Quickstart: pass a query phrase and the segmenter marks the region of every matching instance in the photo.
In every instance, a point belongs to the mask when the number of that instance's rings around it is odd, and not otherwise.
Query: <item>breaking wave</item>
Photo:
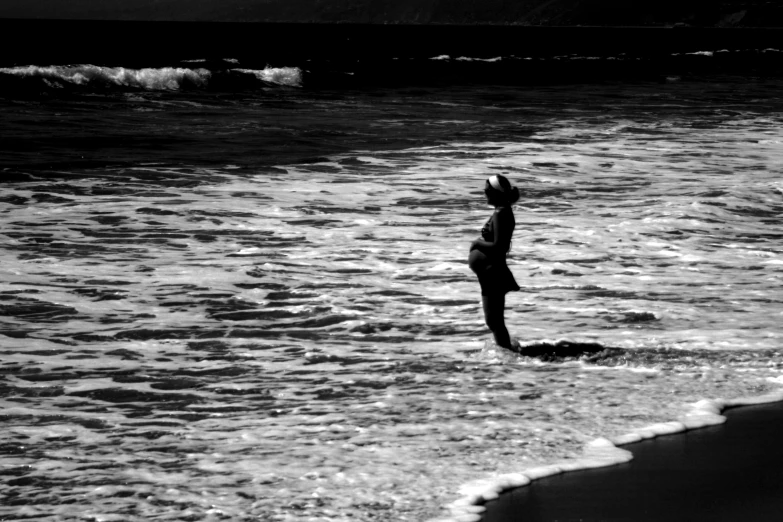
[[[174,67],[156,68],[130,69],[122,67],[106,67],[91,65],[63,66],[31,66],[7,68],[0,69],[0,74],[26,78],[38,78],[43,80],[53,87],[60,82],[80,86],[93,85],[116,86],[136,88],[151,90],[178,90],[185,85],[206,86],[212,72],[205,69],[173,68]]]
[[[299,87],[302,83],[301,71],[297,68],[284,67],[280,68],[266,68],[262,70],[242,69],[233,69],[214,71],[204,68],[172,67],[134,69],[122,67],[109,67],[84,64],[86,65],[73,65],[39,66],[33,65],[5,68],[0,68],[0,79],[39,82],[45,87],[54,89],[63,88],[121,88],[157,91],[175,91],[183,89],[207,89],[214,80],[248,75],[265,84]],[[220,85],[226,85],[221,80]],[[242,84],[247,82],[237,81]]]
[[[302,71],[298,68],[285,67],[281,68],[270,68],[268,67],[262,70],[242,69],[234,69],[233,71],[245,74],[249,74],[264,82],[281,85],[290,86],[302,86]]]
[[[543,57],[509,55],[485,57],[443,54],[424,58],[379,58],[360,62],[312,61],[294,66],[273,67],[260,62],[252,65],[228,58],[218,60],[196,59],[177,62],[170,66],[150,68],[112,67],[88,64],[72,65],[29,65],[0,68],[0,94],[66,90],[82,91],[124,89],[154,91],[205,90],[229,92],[273,87],[336,87],[366,82],[426,82],[434,79],[442,83],[465,82],[496,82],[603,81],[614,78],[670,81],[683,75],[738,74],[778,74],[783,64],[783,52],[775,48],[732,50],[724,49],[642,56],[621,54],[612,56],[564,55]]]

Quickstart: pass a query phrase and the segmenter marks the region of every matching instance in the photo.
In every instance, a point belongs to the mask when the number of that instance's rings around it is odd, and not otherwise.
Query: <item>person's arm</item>
[[[471,250],[477,249],[487,255],[502,255],[507,253],[510,248],[511,239],[515,226],[515,220],[511,209],[504,208],[492,216],[493,221],[494,235],[493,241],[486,241],[480,238],[472,243]]]

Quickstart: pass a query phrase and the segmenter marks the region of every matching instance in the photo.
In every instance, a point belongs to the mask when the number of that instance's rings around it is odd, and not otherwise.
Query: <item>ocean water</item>
[[[699,399],[748,397],[778,389],[783,381],[783,180],[783,81],[778,74],[690,74],[674,56],[671,73],[599,82],[485,77],[492,66],[524,67],[525,57],[474,58],[440,55],[408,68],[397,64],[391,79],[362,82],[349,67],[319,77],[305,63],[274,67],[233,60],[191,60],[148,69],[89,64],[16,64],[0,69],[0,473],[0,518],[7,520],[143,520],[418,521],[440,516],[465,482],[579,456],[587,441],[677,417]],[[522,191],[509,264],[523,290],[508,295],[506,319],[512,335],[540,355],[526,358],[494,348],[482,320],[478,284],[466,266],[467,248],[492,210],[483,202],[483,180],[502,172]],[[459,71],[446,78],[415,76],[427,66]],[[634,58],[562,57],[581,64]],[[721,52],[688,54],[688,60],[715,61]]]

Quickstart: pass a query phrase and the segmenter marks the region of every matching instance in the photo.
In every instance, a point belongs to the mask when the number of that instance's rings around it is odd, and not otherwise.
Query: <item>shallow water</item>
[[[0,513],[9,520],[421,520],[438,514],[464,481],[578,455],[585,441],[675,417],[698,398],[757,395],[780,385],[783,268],[781,82],[722,78],[710,81],[537,87],[378,88],[361,91],[274,90],[252,94],[109,92],[3,102],[7,145],[0,211],[0,309],[2,498]],[[483,179],[503,172],[523,191],[509,264],[523,290],[508,297],[506,318],[513,336],[530,345],[567,339],[576,348],[566,356],[524,358],[487,347],[476,282],[466,264],[466,249],[491,211],[482,201]]]

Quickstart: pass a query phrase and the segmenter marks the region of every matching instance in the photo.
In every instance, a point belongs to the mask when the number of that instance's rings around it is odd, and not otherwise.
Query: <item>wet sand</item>
[[[728,421],[724,424],[651,439],[622,447],[633,453],[633,461],[616,466],[572,472],[544,478],[508,492],[496,500],[487,503],[481,522],[584,521],[622,520],[627,521],[691,520],[732,521],[741,520],[770,521],[783,519],[783,453],[780,442],[783,435],[783,402],[728,409],[725,413]]]

